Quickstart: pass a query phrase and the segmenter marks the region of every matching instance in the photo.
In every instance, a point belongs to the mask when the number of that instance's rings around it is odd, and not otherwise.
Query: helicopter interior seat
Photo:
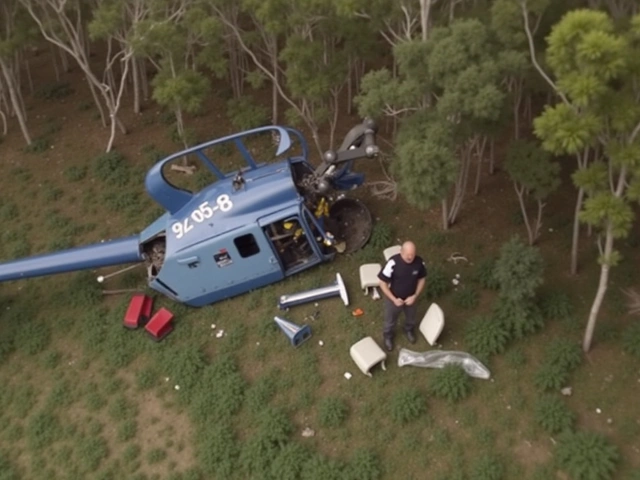
[[[307,237],[297,218],[289,218],[284,220],[272,223],[265,229],[279,256],[285,271],[286,271],[309,262],[315,255]]]

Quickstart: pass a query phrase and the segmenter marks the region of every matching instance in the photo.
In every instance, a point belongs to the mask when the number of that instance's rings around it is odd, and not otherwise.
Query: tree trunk
[[[613,234],[611,224],[609,223],[606,230],[605,246],[603,254],[603,259],[601,263],[601,270],[597,293],[591,308],[583,341],[583,350],[585,353],[590,350],[598,314],[600,309],[608,286],[608,282],[610,267],[609,263],[611,255],[613,251]]]
[[[581,210],[583,202],[584,194],[584,189],[579,187],[574,213],[573,230],[572,237],[571,260],[571,269],[570,271],[571,275],[576,275],[578,270],[578,256],[579,234],[580,227],[579,214]]]
[[[448,207],[446,198],[445,197],[442,201],[442,212],[443,230],[447,231],[449,226],[448,215]]]
[[[490,141],[490,152],[489,171],[489,175],[493,175],[495,171],[494,165],[495,153],[495,140],[492,138]]]
[[[140,107],[140,92],[139,71],[140,69],[137,58],[134,55],[131,59],[132,63],[132,67],[133,93],[133,109],[134,113],[139,114],[141,110]]]
[[[29,133],[18,96],[17,90],[14,84],[13,78],[4,58],[0,57],[0,67],[6,82],[11,102],[24,138],[27,144],[31,146],[32,141]]]
[[[524,187],[520,186],[514,181],[514,187],[518,197],[522,215],[527,230],[529,243],[530,247],[534,242],[534,237],[528,216],[525,205],[524,196],[525,191]]]

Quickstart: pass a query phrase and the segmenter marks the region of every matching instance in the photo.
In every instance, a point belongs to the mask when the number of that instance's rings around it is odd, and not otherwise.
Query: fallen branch
[[[172,169],[170,170],[178,171],[186,174],[191,175],[195,172],[196,167],[191,165],[190,167],[189,165],[185,166],[172,164],[170,168]]]

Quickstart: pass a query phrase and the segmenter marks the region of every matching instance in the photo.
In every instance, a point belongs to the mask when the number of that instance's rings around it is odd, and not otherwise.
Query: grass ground
[[[481,195],[468,197],[459,222],[450,232],[440,232],[439,211],[420,212],[403,203],[380,200],[360,191],[377,220],[376,236],[368,248],[280,283],[203,309],[189,309],[157,297],[155,305],[170,308],[176,315],[176,330],[162,343],[153,342],[141,332],[120,327],[128,296],[103,296],[92,271],[1,285],[0,295],[0,478],[191,479],[202,478],[405,479],[569,479],[557,459],[563,436],[549,432],[541,418],[569,419],[573,431],[602,434],[620,453],[612,479],[640,478],[640,420],[637,399],[640,378],[637,359],[622,348],[632,324],[621,289],[637,284],[639,232],[620,244],[625,261],[615,269],[590,355],[580,356],[562,386],[572,386],[572,396],[562,396],[556,387],[545,393],[536,382],[556,340],[577,348],[597,282],[594,237],[582,236],[579,277],[567,276],[574,192],[568,184],[547,205],[544,234],[539,244],[546,266],[539,301],[548,313],[544,327],[487,359],[493,379],[471,381],[469,395],[455,403],[436,396],[430,388],[438,371],[396,366],[397,351],[390,355],[386,373],[376,369],[372,379],[360,374],[348,355],[350,345],[367,334],[381,340],[381,303],[364,296],[358,289],[357,268],[362,263],[381,260],[381,246],[412,238],[429,265],[431,283],[440,275],[446,288],[435,298],[445,311],[447,325],[440,340],[443,349],[464,350],[469,347],[465,333],[476,316],[489,313],[497,293],[481,284],[483,268],[513,234],[525,235],[513,189],[503,174],[483,175]],[[46,146],[39,152],[24,152],[16,126],[0,146],[5,170],[0,182],[1,258],[10,259],[131,234],[143,228],[160,213],[145,194],[142,182],[147,168],[160,156],[178,149],[161,114],[150,108],[139,116],[124,112],[132,133],[116,140],[121,159],[99,157],[108,135],[87,105],[80,81],[69,76],[74,92],[53,99],[33,98],[29,101],[30,125]],[[272,322],[278,296],[331,283],[337,271],[344,275],[352,302],[348,309],[335,299],[293,308],[285,316],[294,323],[310,323],[313,339],[294,350]],[[190,123],[201,140],[232,133],[216,104]],[[107,288],[134,288],[144,284],[144,271],[135,270],[107,282]],[[371,179],[380,178],[378,164],[358,165]],[[453,252],[462,252],[470,262],[455,264],[447,260]],[[458,273],[463,283],[455,290],[449,281]],[[356,306],[366,311],[363,317],[350,316]],[[311,438],[300,435],[307,426],[316,432]],[[418,306],[425,311],[431,299],[424,296]],[[422,339],[412,350],[430,350]],[[399,336],[399,347],[411,347]],[[347,370],[355,375],[348,381],[343,375]],[[304,319],[318,310],[316,320]]]

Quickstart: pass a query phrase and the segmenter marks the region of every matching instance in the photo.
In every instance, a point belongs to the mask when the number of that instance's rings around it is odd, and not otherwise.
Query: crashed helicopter
[[[365,175],[351,171],[354,159],[375,158],[379,152],[376,142],[377,127],[372,120],[366,119],[349,131],[339,149],[326,151],[320,165],[314,168],[309,161],[308,145],[300,131],[289,127],[265,126],[209,141],[173,154],[157,162],[146,174],[145,185],[147,192],[166,212],[139,234],[61,251],[0,263],[0,282],[131,263],[146,264],[148,287],[180,303],[200,307],[268,285],[334,258],[337,252],[350,252],[361,248],[368,241],[372,227],[371,214],[359,199],[347,197],[344,193],[363,184]],[[169,182],[164,168],[170,162],[187,157],[198,161],[218,179],[198,192],[189,191]],[[226,144],[235,147],[247,165],[227,175],[207,154],[213,147]],[[274,161],[258,163],[245,143],[249,137],[271,133],[278,143]],[[300,154],[287,156],[294,143],[299,146]]]

